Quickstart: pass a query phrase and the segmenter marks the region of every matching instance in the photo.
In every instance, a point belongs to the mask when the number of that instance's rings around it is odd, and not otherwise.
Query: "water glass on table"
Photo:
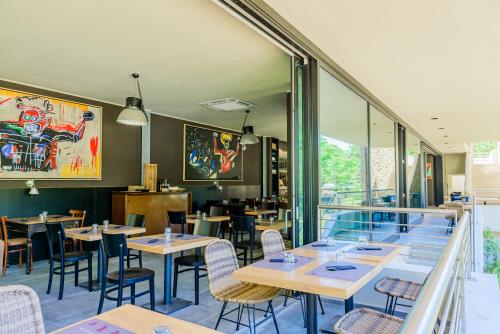
[[[106,231],[108,230],[109,224],[109,220],[103,220],[103,230]]]
[[[153,334],[170,334],[172,333],[171,329],[167,326],[160,326],[153,329]]]
[[[334,237],[329,236],[326,240],[326,246],[328,251],[333,250],[336,244],[336,241]]]
[[[284,263],[288,264],[292,264],[295,263],[296,260],[294,254],[291,252],[284,252]]]
[[[92,227],[92,233],[97,234],[98,232],[98,224],[93,224]]]
[[[170,227],[166,227],[168,228],[165,228],[165,233],[164,231],[165,236],[165,240],[171,240],[172,230]]]
[[[361,247],[363,247],[367,246],[368,242],[367,238],[364,236],[359,236],[358,239],[358,241]]]

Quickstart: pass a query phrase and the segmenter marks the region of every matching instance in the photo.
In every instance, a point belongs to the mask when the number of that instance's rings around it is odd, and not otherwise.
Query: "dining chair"
[[[117,307],[121,306],[123,301],[130,300],[131,304],[135,305],[135,299],[144,295],[150,294],[150,305],[151,310],[155,311],[155,299],[154,280],[155,272],[149,269],[136,267],[130,268],[125,268],[124,261],[125,257],[128,253],[127,243],[125,234],[120,233],[118,234],[102,233],[102,242],[100,246],[105,258],[104,263],[104,267],[101,274],[101,279],[102,285],[97,315],[101,313],[103,307],[104,299],[112,300],[117,302]],[[136,283],[149,281],[149,289],[140,293],[136,293]],[[119,270],[109,272],[109,259],[118,257]],[[130,286],[130,296],[123,297],[123,289]],[[112,297],[110,294],[115,292],[117,290],[117,297]]]
[[[209,216],[213,217],[214,216],[223,216],[224,214],[224,208],[220,206],[210,206],[209,211]]]
[[[230,198],[229,201],[230,204],[240,204],[240,202],[241,202],[239,198]]]
[[[225,212],[224,207],[220,206],[210,206],[209,215],[210,217],[217,216],[224,216]],[[226,231],[230,234],[231,233],[230,226],[229,222],[225,221],[220,223],[219,228],[219,233],[224,240]]]
[[[23,254],[27,248],[27,238],[9,238],[8,232],[7,223],[8,218],[4,216],[0,218],[1,223],[0,234],[0,238],[3,242],[4,246],[3,249],[3,253],[0,255],[3,257],[2,276],[6,276],[6,271],[8,264],[9,254],[18,253],[18,259],[19,267],[22,268]],[[32,270],[32,253],[30,257],[31,261],[29,265]],[[32,251],[32,249],[29,250]]]
[[[231,203],[229,204],[228,205],[228,214],[231,216],[241,216],[245,215],[245,206],[244,204],[236,203]]]
[[[209,291],[215,299],[223,303],[223,305],[215,326],[216,331],[222,319],[233,322],[235,321],[223,317],[237,310],[236,331],[241,326],[249,327],[251,333],[256,333],[255,311],[267,312],[266,310],[258,309],[256,305],[262,303],[268,303],[268,309],[272,316],[277,333],[280,333],[272,304],[272,300],[279,294],[279,288],[256,284],[243,282],[235,279],[232,275],[239,267],[238,261],[235,250],[230,241],[222,239],[217,239],[206,246],[205,251],[205,259],[209,285]],[[249,321],[248,325],[241,324],[241,317],[246,307]],[[228,303],[237,303],[238,307],[230,311],[225,312]],[[253,313],[253,322],[250,313],[251,309]]]
[[[86,215],[86,211],[84,210],[70,209],[68,214],[72,217],[78,218],[78,227],[83,227],[84,225]],[[76,244],[74,243],[78,242],[80,252],[83,252],[83,242],[80,240],[77,241],[72,239],[68,239],[68,241],[73,243],[73,248],[71,249],[75,250],[76,248]]]
[[[403,319],[377,311],[365,308],[359,308],[351,311],[340,318],[334,325],[334,332],[337,334],[371,334],[375,333],[380,334],[395,334],[400,333],[403,323]]]
[[[174,263],[173,297],[177,296],[178,275],[184,272],[194,271],[195,293],[195,305],[199,305],[199,279],[206,276],[206,274],[200,276],[200,271],[206,271],[204,257],[201,253],[201,249],[197,248],[194,255],[185,255],[175,258]],[[195,224],[193,235],[200,235],[210,237],[217,237],[219,233],[219,223],[202,220],[197,220]],[[187,269],[179,270],[179,267],[187,267]]]
[[[49,248],[49,277],[47,294],[50,294],[54,274],[60,276],[59,293],[58,299],[62,301],[64,288],[64,280],[66,275],[75,274],[75,286],[78,286],[78,277],[80,272],[84,271],[88,271],[88,281],[92,282],[92,260],[93,254],[90,252],[65,252],[64,247],[66,237],[63,223],[59,222],[55,223],[45,223],[47,237]],[[87,260],[87,268],[80,269],[79,266],[80,261],[84,261]],[[74,266],[74,271],[66,271],[68,266]],[[60,263],[60,267],[55,267],[55,262]],[[92,291],[92,285],[89,283],[89,291]]]
[[[409,305],[397,303],[398,298],[415,301],[419,293],[423,286],[423,284],[407,280],[403,280],[398,278],[388,277],[384,277],[375,284],[374,288],[376,291],[387,295],[387,298],[384,312],[393,316],[397,305],[398,306],[412,307]]]
[[[253,209],[254,208],[257,206],[257,199],[255,198],[247,198],[246,201],[246,205],[247,205],[251,208]]]
[[[255,217],[253,216],[231,216],[230,221],[232,225],[232,238],[233,244],[235,249],[243,249],[243,258],[244,264],[246,267],[248,258],[248,252],[250,256],[250,263],[253,263],[254,260],[261,258],[261,256],[257,257],[254,257],[254,251],[262,249],[261,241],[256,240]],[[248,235],[248,239],[244,237]],[[240,238],[238,237],[240,233]]]
[[[32,288],[24,285],[8,285],[0,287],[0,333],[5,334],[45,334],[44,323],[42,312],[38,296]]]
[[[265,259],[281,254],[286,251],[285,243],[282,236],[280,232],[275,230],[265,230],[261,235],[261,239],[262,247]],[[304,306],[305,302],[305,299],[303,294],[299,292],[295,292],[292,290],[285,290],[285,296],[283,306],[286,307],[289,298],[297,299],[300,301],[302,313],[304,320],[304,327],[306,327],[306,310]],[[325,314],[323,304],[320,296],[318,294],[318,301],[322,314]]]
[[[186,221],[186,212],[184,211],[167,211],[169,226],[173,228],[174,226],[172,225],[180,225],[180,233],[186,233],[185,229]]]
[[[127,221],[126,225],[132,227],[144,228],[146,222],[145,215],[141,214],[130,213],[127,217]],[[126,258],[127,264],[127,268],[130,268],[130,261],[138,259],[140,269],[141,267],[142,269],[142,251],[138,250],[137,254],[132,253],[132,249],[128,249],[127,257]],[[139,236],[137,235],[131,235],[129,237]],[[142,235],[142,233],[138,235]]]

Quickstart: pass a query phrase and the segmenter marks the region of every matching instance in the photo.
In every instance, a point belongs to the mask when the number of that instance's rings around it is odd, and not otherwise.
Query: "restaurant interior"
[[[0,20],[10,31],[0,33],[3,48],[0,54],[0,244],[2,248],[0,288],[0,333],[222,333],[315,332],[318,319],[320,327],[339,330],[344,316],[356,311],[352,295],[370,282],[398,255],[399,246],[369,245],[362,223],[342,222],[342,216],[336,216],[338,232],[331,227],[311,244],[303,245],[308,236],[295,204],[302,195],[301,177],[294,168],[303,157],[299,142],[297,107],[296,57],[281,43],[233,14],[221,1],[177,1],[174,6],[165,1],[155,0],[148,5],[112,0],[98,6],[96,1],[71,3],[31,2],[23,8],[21,21],[15,14],[20,2],[8,0],[0,11]],[[380,156],[379,172],[370,176],[368,164],[360,164],[346,191],[326,182],[320,184],[320,204],[378,206],[382,209],[397,206],[395,150],[396,123],[324,71],[319,83],[327,94],[320,96],[325,116],[318,126],[325,144],[353,153],[364,163],[368,156]],[[399,233],[392,225],[386,229],[387,222],[394,222],[396,214],[375,212],[379,236],[369,241],[384,241]],[[385,302],[384,319],[391,325],[400,326],[397,299],[379,290],[378,297]],[[348,257],[357,266],[339,261]],[[359,219],[344,214],[344,220]],[[343,238],[356,244],[334,240]],[[372,118],[366,123],[368,110]]]

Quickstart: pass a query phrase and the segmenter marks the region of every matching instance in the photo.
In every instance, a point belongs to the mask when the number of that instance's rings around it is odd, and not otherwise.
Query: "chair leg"
[[[195,305],[198,305],[199,303],[199,266],[195,266],[194,272],[195,272],[194,276],[195,284]]]
[[[177,297],[177,293],[178,277],[179,266],[180,265],[176,264],[174,266],[174,273],[173,286],[172,295],[173,297]]]
[[[122,306],[123,294],[123,285],[119,283],[118,291],[117,302],[117,307],[118,307]]]
[[[285,290],[285,295],[284,300],[283,307],[286,307],[288,299],[288,296],[291,290]]]
[[[89,257],[87,263],[88,261],[88,283],[89,281],[88,288],[89,292],[92,292],[92,279],[93,281],[92,274],[92,269],[93,271],[92,264],[92,259],[93,258]]]
[[[75,265],[75,286],[78,286],[79,272],[79,262],[76,262]]]
[[[322,315],[326,314],[325,313],[322,301],[320,296],[318,294],[318,301],[320,306],[321,312]]]
[[[49,278],[48,285],[47,294],[50,294],[52,283],[54,266],[54,262],[51,258],[49,261]]]
[[[394,315],[397,303],[397,301],[398,297],[395,297],[395,298],[392,310],[391,315]]]
[[[103,306],[105,295],[107,283],[107,280],[104,274],[102,276],[102,283],[99,303],[97,315],[101,314]]]
[[[18,260],[19,264],[19,268],[22,268],[22,257],[23,251],[21,248],[18,253],[19,254],[19,258]]]
[[[252,313],[253,327],[253,333],[256,334],[256,323],[255,308],[256,305],[254,304],[252,309]]]
[[[64,285],[65,275],[65,266],[64,262],[61,262],[61,267],[60,272],[61,270],[60,279],[59,294],[58,299],[61,300],[62,300],[63,296]]]
[[[255,334],[252,329],[253,329],[251,319],[250,313],[250,309],[249,305],[246,305],[247,311],[248,323],[250,334]]]
[[[151,305],[150,309],[153,311],[155,311],[155,292],[154,281],[154,277],[149,280],[150,299],[150,305]]]
[[[244,266],[248,265],[247,264],[247,252],[248,254],[247,249],[245,249],[244,252]]]
[[[388,308],[389,300],[390,296],[388,294],[387,297],[385,306],[384,313],[388,313]]]
[[[389,303],[387,315],[388,313],[389,315],[391,314],[392,306],[394,299],[393,295],[392,297],[391,295],[391,299]]]
[[[219,325],[225,310],[226,306],[227,306],[227,302],[224,302],[224,303],[222,307],[221,311],[216,324],[214,329],[217,330],[217,329]]]
[[[236,331],[238,331],[240,326],[242,312],[241,308],[241,304],[239,304],[238,307],[237,320],[236,327]]]
[[[279,334],[279,330],[275,314],[274,309],[272,305],[272,301],[273,300],[269,301],[269,308],[271,312],[273,318],[273,322],[274,322],[277,334]]]
[[[143,267],[142,258],[142,251],[138,251],[138,253],[139,267],[141,268]]]
[[[79,242],[80,253],[83,253],[83,243],[80,239]]]
[[[127,268],[130,268],[130,256],[131,252],[130,254],[130,248],[128,251],[126,260],[127,264]]]
[[[134,305],[135,305],[135,284],[133,284],[130,286],[131,300],[131,304]]]

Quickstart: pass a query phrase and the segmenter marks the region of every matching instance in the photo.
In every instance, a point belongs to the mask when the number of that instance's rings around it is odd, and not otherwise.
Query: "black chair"
[[[245,206],[244,204],[236,203],[231,203],[229,204],[228,205],[228,214],[231,216],[244,216],[245,214]]]
[[[229,204],[240,204],[240,199],[238,198],[233,198],[229,199]]]
[[[132,214],[128,214],[127,222],[127,226],[144,228],[146,222],[145,217],[144,215],[131,213]],[[127,258],[126,256],[127,264],[127,268],[130,268],[130,261],[138,259],[140,269],[141,267],[142,269],[142,251],[138,251],[138,253],[137,254],[133,254],[131,249],[128,249]]]
[[[250,253],[250,263],[259,258],[263,256],[254,259],[254,251],[262,248],[261,242],[255,239],[255,216],[231,216],[231,220],[233,233],[233,244],[236,250],[243,249],[243,258],[244,264],[246,267],[248,258],[248,253]],[[248,235],[248,239],[244,239],[244,233]],[[238,235],[240,231],[241,240],[239,240]],[[242,255],[240,252],[238,256]],[[238,259],[242,259],[238,257]]]
[[[200,277],[204,277],[208,275],[200,275],[199,271],[206,271],[206,269],[201,267],[205,265],[204,257],[201,253],[201,249],[197,248],[194,255],[186,255],[175,258],[174,263],[173,297],[177,296],[178,275],[181,273],[194,270],[195,292],[195,305],[199,305],[199,281]],[[201,220],[196,220],[193,234],[212,237],[216,237],[219,233],[219,225],[218,223]],[[185,269],[179,270],[180,266],[189,268]]]
[[[246,205],[247,205],[252,209],[256,207],[257,205],[257,199],[255,198],[247,198],[246,201]]]
[[[75,286],[78,286],[78,280],[79,272],[84,271],[88,271],[88,279],[90,283],[92,280],[92,253],[88,252],[64,252],[64,243],[67,238],[66,237],[63,223],[48,223],[46,226],[46,231],[49,247],[49,278],[47,294],[50,294],[54,274],[60,275],[59,295],[58,298],[60,301],[63,297],[65,275],[74,274],[75,276]],[[79,262],[87,259],[87,268],[79,269]],[[74,266],[74,271],[66,271],[66,267],[70,266]],[[61,263],[59,267],[54,266],[55,262]],[[89,291],[92,291],[92,284],[89,284]],[[54,244],[58,245],[55,250]]]
[[[168,216],[169,226],[173,228],[172,224],[173,225],[180,225],[180,233],[186,233],[185,229],[186,221],[186,212],[184,211],[167,211]]]
[[[209,211],[209,216],[213,217],[214,216],[223,216],[224,214],[224,208],[220,206],[210,206]]]
[[[101,246],[102,248],[102,253],[105,259],[101,280],[102,284],[99,305],[97,314],[102,313],[103,304],[105,299],[117,301],[117,307],[121,306],[124,300],[130,300],[131,304],[135,305],[135,299],[146,294],[150,295],[151,310],[155,310],[154,271],[144,268],[132,267],[134,268],[124,268],[124,261],[125,257],[128,252],[126,238],[125,234],[111,234],[103,233]],[[109,266],[109,258],[119,257],[119,270],[108,272]],[[149,281],[149,289],[137,294],[135,290],[136,284],[145,281]],[[123,289],[130,286],[130,296],[123,298]],[[117,297],[109,296],[113,291],[118,291]],[[108,288],[108,284],[112,285]]]

